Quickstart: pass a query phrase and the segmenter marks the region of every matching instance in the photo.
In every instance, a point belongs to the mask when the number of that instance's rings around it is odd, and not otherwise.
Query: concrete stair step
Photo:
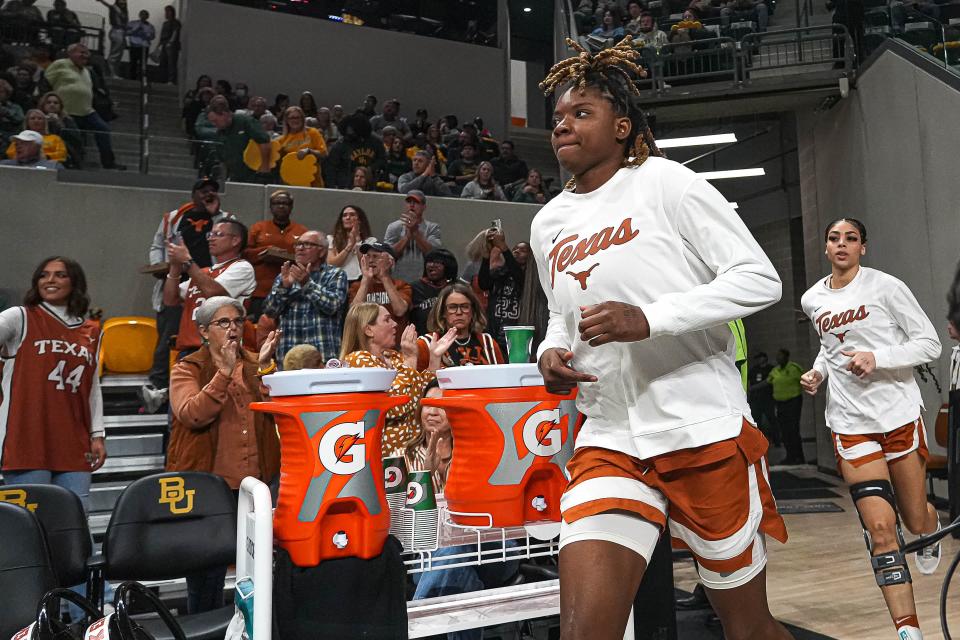
[[[159,433],[145,433],[147,434],[124,435],[112,436],[106,440],[108,459],[130,456],[157,455],[163,453],[163,436]]]

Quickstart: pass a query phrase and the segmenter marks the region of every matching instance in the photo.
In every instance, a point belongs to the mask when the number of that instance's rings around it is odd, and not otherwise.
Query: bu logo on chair
[[[158,502],[160,505],[167,504],[171,513],[175,515],[180,515],[189,513],[193,510],[195,489],[187,490],[185,487],[185,481],[183,477],[177,476],[160,477],[158,480],[160,487],[160,496]]]
[[[34,513],[38,507],[38,503],[32,503],[28,502],[28,496],[26,491],[22,489],[0,489],[0,502],[5,502],[17,505],[25,508]]]

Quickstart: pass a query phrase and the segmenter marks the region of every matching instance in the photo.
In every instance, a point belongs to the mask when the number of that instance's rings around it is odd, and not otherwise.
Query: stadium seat
[[[10,503],[0,502],[0,534],[3,544],[0,544],[0,592],[3,600],[0,618],[0,638],[10,638],[15,633],[36,620],[37,605],[42,596],[50,589],[56,586],[56,579],[51,563],[49,551],[40,522],[29,510]]]
[[[172,472],[148,476],[131,483],[119,497],[104,536],[102,555],[99,564],[106,580],[167,580],[234,564],[236,556],[236,521],[237,499],[224,480],[212,474],[193,472]],[[177,620],[189,640],[222,640],[235,607],[231,605],[205,613],[177,616]],[[158,640],[167,640],[172,637],[159,621],[144,621],[143,625]]]
[[[929,486],[929,495],[932,499],[936,497],[934,490],[933,479],[948,480],[948,461],[946,456],[937,454],[930,454],[926,469]],[[936,443],[946,449],[948,441],[949,415],[949,403],[942,405],[938,413],[934,431],[935,439]]]
[[[104,324],[99,357],[101,375],[106,371],[112,373],[146,373],[151,369],[157,340],[156,320],[152,318],[139,316],[126,316],[108,319]]]
[[[904,32],[899,36],[908,43],[928,51],[940,40],[939,30],[935,29],[934,23],[930,22],[915,22],[913,23],[906,23]]]

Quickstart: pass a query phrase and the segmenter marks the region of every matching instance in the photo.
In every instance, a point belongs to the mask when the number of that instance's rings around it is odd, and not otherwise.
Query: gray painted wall
[[[416,108],[426,107],[432,119],[451,113],[463,120],[479,115],[494,133],[501,136],[508,130],[508,85],[506,53],[501,49],[395,32],[200,0],[189,0],[184,7],[183,53],[185,86],[192,86],[199,74],[247,83],[254,94],[266,96],[271,104],[276,93],[288,93],[295,103],[301,91],[310,90],[320,105],[342,104],[348,113],[360,105],[365,94],[374,93],[381,102],[394,96],[401,101],[401,114],[413,119]]]
[[[951,343],[945,330],[945,295],[960,257],[956,244],[960,235],[960,200],[957,196],[956,154],[960,146],[960,121],[948,115],[960,112],[960,93],[888,50],[865,71],[851,95],[827,112],[798,114],[804,238],[808,285],[829,272],[822,236],[825,225],[838,216],[848,215],[862,219],[868,230],[868,251],[864,263],[904,280],[938,329],[944,349],[934,368],[942,385],[947,382]],[[920,384],[925,400],[929,435],[941,401],[932,382]],[[821,464],[831,456],[827,442],[821,441]],[[818,425],[822,425],[822,397],[818,402]],[[813,346],[814,336],[812,328],[809,335]]]
[[[149,301],[154,279],[136,272],[147,260],[149,246],[163,213],[176,208],[190,199],[187,191],[94,185],[58,182],[54,172],[0,166],[0,236],[4,250],[0,255],[0,291],[18,303],[38,262],[49,255],[60,254],[76,258],[85,269],[94,305],[104,308],[106,317],[134,314],[152,315]],[[494,218],[501,218],[508,243],[528,239],[530,224],[539,206],[430,197],[425,216],[441,225],[444,245],[464,263],[463,247]],[[401,195],[288,187],[295,197],[294,218],[309,227],[331,232],[340,209],[349,203],[362,207],[368,215],[374,233],[380,238],[388,223],[398,218],[404,204]],[[249,225],[267,216],[269,195],[276,187],[228,183],[222,196],[223,207]]]

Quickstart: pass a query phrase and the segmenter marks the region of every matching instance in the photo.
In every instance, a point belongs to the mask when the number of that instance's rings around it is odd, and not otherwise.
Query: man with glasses
[[[285,355],[294,345],[309,344],[317,348],[324,361],[339,356],[343,316],[346,310],[347,290],[347,275],[339,268],[326,264],[327,245],[326,236],[318,231],[310,230],[303,233],[294,244],[295,261],[283,264],[264,305],[264,314],[273,319],[281,330],[277,351],[277,361],[282,362]]]
[[[167,243],[183,244],[198,267],[203,268],[213,265],[206,236],[216,223],[233,215],[221,209],[218,181],[205,177],[194,184],[191,193],[191,200],[174,210],[164,213],[149,248],[149,264],[156,265],[168,262]],[[154,413],[167,401],[169,372],[169,339],[178,332],[182,309],[179,299],[175,305],[163,305],[164,272],[157,272],[152,299],[152,305],[156,314],[158,339],[148,383],[141,388],[141,395],[147,413]]]
[[[363,302],[372,302],[385,307],[390,313],[397,325],[396,336],[398,341],[408,323],[408,315],[412,299],[412,291],[409,282],[391,277],[395,261],[395,254],[393,248],[385,242],[371,242],[362,244],[359,248],[361,273],[361,278],[350,285],[348,299],[351,305]]]
[[[260,221],[250,226],[248,246],[243,255],[254,267],[256,282],[256,287],[248,305],[250,318],[259,318],[263,308],[264,301],[270,293],[275,280],[280,273],[282,261],[264,254],[270,248],[276,248],[288,253],[294,253],[294,242],[308,230],[305,226],[291,220],[294,202],[291,192],[285,190],[277,190],[270,197],[270,212],[273,219]]]
[[[246,226],[232,218],[219,221],[207,235],[208,247],[213,263],[210,267],[202,268],[197,265],[188,248],[183,244],[167,243],[170,268],[164,284],[163,299],[164,305],[176,305],[183,299],[183,309],[176,344],[179,360],[201,348],[202,341],[196,325],[196,309],[208,298],[215,296],[228,296],[242,303],[255,291],[256,282],[252,265],[241,257],[243,250],[246,246],[248,233]],[[189,278],[181,283],[181,274],[186,274]]]

